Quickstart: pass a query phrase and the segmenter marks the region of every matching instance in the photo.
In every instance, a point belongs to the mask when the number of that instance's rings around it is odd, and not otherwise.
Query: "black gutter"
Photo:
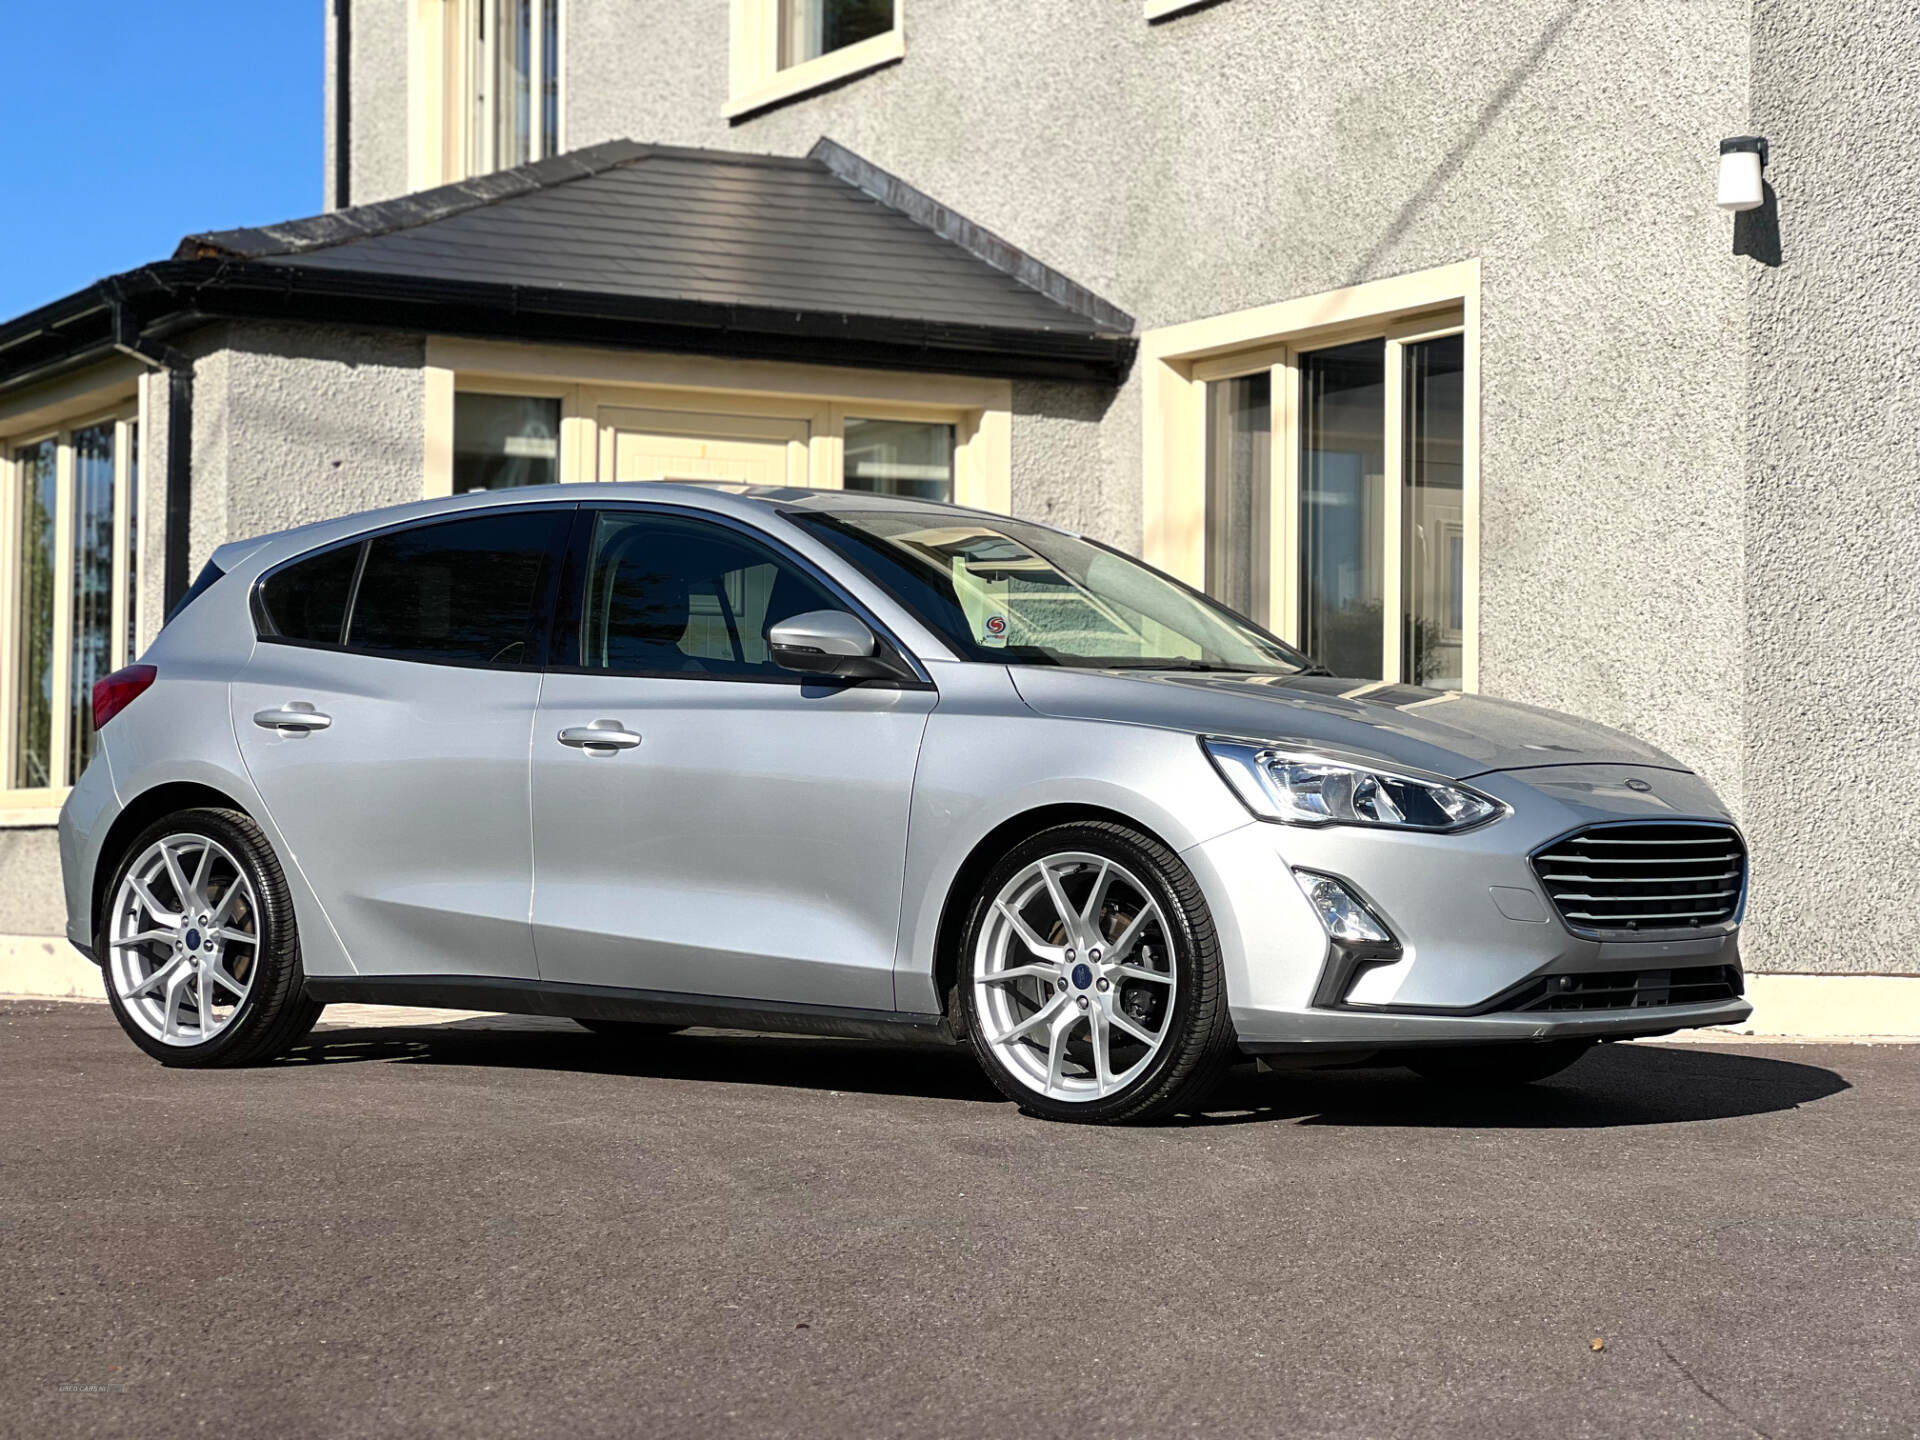
[[[145,334],[137,311],[129,305],[119,276],[100,281],[98,288],[109,303],[113,349],[166,372],[168,379],[167,437],[164,484],[165,504],[165,545],[163,565],[163,613],[169,613],[187,589],[192,488],[193,358]]]
[[[928,321],[890,316],[808,311],[472,282],[266,261],[192,259],[163,262],[129,273],[0,328],[0,393],[112,350],[108,307],[97,298],[110,283],[149,334],[211,319],[264,319],[518,341],[573,344],[1013,378],[1120,384],[1131,367],[1138,343],[1131,336]]]
[[[351,0],[333,0],[335,65],[333,78],[334,126],[333,144],[334,152],[333,193],[329,209],[341,209],[350,206],[351,172]]]

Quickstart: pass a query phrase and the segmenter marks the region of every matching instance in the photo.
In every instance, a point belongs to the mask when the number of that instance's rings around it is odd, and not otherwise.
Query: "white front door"
[[[717,414],[622,407],[602,407],[599,413],[601,441],[600,478],[613,481],[713,480],[776,486],[809,484],[808,451],[812,427],[806,418]]]

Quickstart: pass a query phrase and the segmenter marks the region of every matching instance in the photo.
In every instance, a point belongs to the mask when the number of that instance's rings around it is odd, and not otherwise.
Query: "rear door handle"
[[[259,727],[287,732],[303,733],[325,729],[331,725],[331,716],[316,711],[309,702],[294,701],[284,707],[259,711],[253,717],[255,724]]]
[[[597,720],[588,725],[563,728],[558,732],[558,739],[563,745],[593,751],[615,751],[635,748],[642,743],[642,736],[625,728],[620,722],[613,720]]]

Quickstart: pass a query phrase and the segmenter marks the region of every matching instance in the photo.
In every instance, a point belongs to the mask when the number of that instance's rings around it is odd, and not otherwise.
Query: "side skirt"
[[[854,1009],[497,977],[361,976],[307,977],[306,994],[319,1002],[474,1009],[519,1014],[768,1031],[948,1046],[958,1043],[943,1015]]]

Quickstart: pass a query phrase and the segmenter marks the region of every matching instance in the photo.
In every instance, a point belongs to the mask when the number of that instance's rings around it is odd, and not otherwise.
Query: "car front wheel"
[[[989,871],[975,899],[965,931],[958,978],[960,1019],[980,1062],[997,1087],[1029,1113],[1056,1119],[1111,1123],[1152,1119],[1201,1105],[1236,1052],[1213,919],[1191,873],[1171,850],[1146,834],[1116,823],[1090,821],[1055,826],[1018,844]]]
[[[96,938],[111,1006],[122,1027],[140,1048],[168,1065],[187,1067],[244,1065],[270,1059],[294,1044],[311,1029],[324,1007],[306,997],[297,930],[282,870],[261,830],[241,812],[208,808],[180,812],[151,825],[129,845],[113,879]]]

